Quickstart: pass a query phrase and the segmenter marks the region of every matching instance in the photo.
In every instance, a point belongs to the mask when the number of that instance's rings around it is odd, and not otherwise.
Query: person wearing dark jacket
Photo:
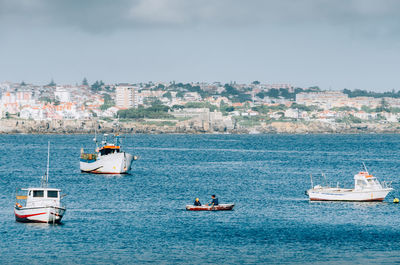
[[[194,206],[201,206],[201,201],[200,203],[199,198],[196,198],[194,202]]]
[[[218,200],[215,195],[213,195],[211,196],[212,200],[209,204],[211,206],[215,206],[219,205]]]

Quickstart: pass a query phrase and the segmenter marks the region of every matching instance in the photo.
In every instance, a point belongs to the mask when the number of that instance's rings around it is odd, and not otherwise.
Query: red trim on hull
[[[310,201],[340,201],[347,202],[345,201],[350,202],[368,202],[379,201],[383,201],[384,199],[385,198],[380,198],[364,200],[338,200],[326,199],[310,198]]]
[[[22,219],[30,217],[39,215],[46,214],[46,212],[42,213],[40,213],[28,215],[17,215],[19,214],[15,213],[15,216]]]
[[[209,206],[194,206],[190,205],[186,206],[186,210],[191,211],[226,211],[233,210],[234,206],[233,204],[229,205],[217,205],[213,207]]]

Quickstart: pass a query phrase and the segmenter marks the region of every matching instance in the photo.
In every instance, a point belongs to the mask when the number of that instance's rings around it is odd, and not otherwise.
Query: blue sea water
[[[94,148],[91,135],[0,135],[0,264],[138,264],[142,263],[169,264],[252,264],[256,263],[279,264],[293,263],[302,264],[386,264],[400,263],[400,205],[391,203],[394,196],[399,196],[400,156],[400,135],[131,135],[124,138],[125,150],[141,157],[134,163],[131,175],[94,175],[81,173],[79,169],[80,147],[90,150]],[[68,194],[64,199],[68,209],[61,225],[15,223],[13,212],[15,188],[38,186],[46,167],[47,141],[51,141],[50,183]],[[309,202],[304,193],[310,186],[310,173],[314,174],[314,182],[324,181],[320,174],[324,171],[329,182],[352,186],[354,174],[361,169],[361,162],[365,162],[370,172],[382,180],[391,180],[396,190],[382,203]],[[233,212],[187,212],[184,207],[198,197],[203,203],[210,200],[210,194],[217,194],[221,203],[233,201],[236,205]]]

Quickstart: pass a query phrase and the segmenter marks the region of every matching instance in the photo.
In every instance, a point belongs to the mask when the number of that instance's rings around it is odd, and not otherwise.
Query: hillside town
[[[397,132],[400,115],[400,93],[394,91],[381,93],[347,89],[323,91],[318,87],[299,88],[290,84],[266,84],[256,81],[249,84],[240,84],[233,82],[224,84],[219,82],[204,83],[152,82],[132,84],[125,83],[107,84],[101,81],[96,81],[90,85],[85,77],[81,84],[69,85],[59,85],[52,80],[48,85],[36,85],[23,82],[19,83],[5,82],[0,83],[1,98],[0,103],[0,131],[4,133],[20,132],[47,132],[57,124],[58,130],[70,124],[70,130],[60,132],[83,133],[91,132],[96,127],[114,130],[116,125],[125,132],[184,133],[264,133],[274,132],[278,133],[371,132]],[[45,124],[45,129],[35,131],[35,127],[39,128]],[[28,131],[27,126],[33,127]]]

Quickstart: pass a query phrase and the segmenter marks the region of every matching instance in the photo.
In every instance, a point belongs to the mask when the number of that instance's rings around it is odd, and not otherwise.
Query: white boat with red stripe
[[[66,211],[66,207],[60,202],[65,195],[61,195],[61,189],[53,188],[48,187],[49,166],[50,152],[50,142],[48,145],[48,150],[47,169],[46,173],[42,178],[41,187],[35,188],[24,188],[17,192],[16,199],[17,201],[14,208],[15,217],[17,222],[30,222],[53,223],[60,223]],[[25,195],[19,195],[20,191],[25,192]]]
[[[14,210],[16,221],[21,222],[31,222],[54,223],[60,223],[63,216],[66,210],[65,206],[61,205],[61,199],[62,197],[60,189],[48,188],[42,188],[35,188],[21,189],[22,191],[26,191],[28,195],[17,195],[16,197],[18,202],[16,204]],[[22,199],[26,201],[25,205],[21,204]]]
[[[355,201],[359,202],[376,201],[383,201],[389,192],[393,190],[391,187],[391,182],[379,182],[377,178],[370,174],[368,172],[364,164],[365,171],[360,172],[354,176],[354,188],[352,189],[340,188],[338,184],[337,187],[333,187],[317,185],[310,189],[306,192],[309,197],[310,201]],[[312,187],[313,185],[311,176],[311,178]]]

